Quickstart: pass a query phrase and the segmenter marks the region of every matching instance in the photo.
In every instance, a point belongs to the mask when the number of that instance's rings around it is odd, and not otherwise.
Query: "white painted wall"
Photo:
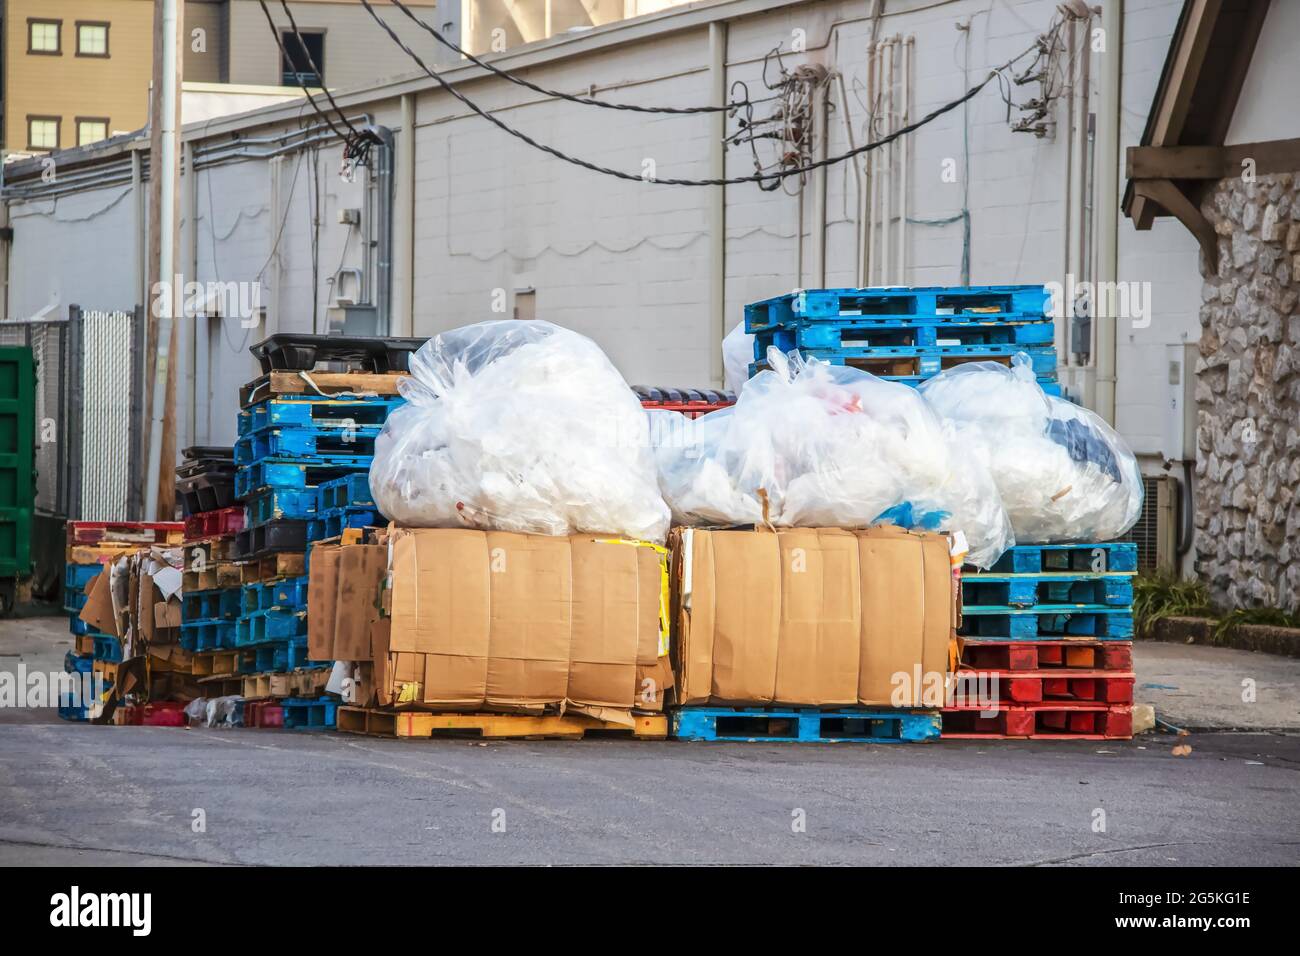
[[[422,335],[492,317],[492,291],[535,288],[537,315],[592,335],[633,383],[708,386],[715,380],[712,355],[719,319],[708,314],[708,190],[620,182],[570,167],[504,135],[437,89],[418,92],[414,262],[415,332]],[[359,187],[339,182],[336,150],[321,152],[319,276],[312,290],[311,212],[303,177],[291,188],[295,160],[285,160],[277,175],[259,160],[199,172],[196,227],[198,279],[251,280],[262,274],[265,304],[273,302],[274,247],[284,270],[271,328],[310,329],[312,301],[323,316],[335,267],[363,263],[358,236],[336,222],[339,206],[360,206]],[[969,104],[971,282],[979,284],[1059,280],[1063,267],[1061,144],[1008,130],[1003,102],[991,87]],[[1156,299],[1151,327],[1118,329],[1118,427],[1140,452],[1157,452],[1164,396],[1164,346],[1198,334],[1199,288],[1194,240],[1169,219],[1143,234],[1120,220],[1120,278],[1151,282]],[[58,221],[43,207],[17,205],[8,302],[14,315],[40,307],[51,292],[108,308],[132,303],[130,202],[86,222],[66,221],[95,211],[115,192],[58,201]],[[493,78],[464,84],[464,93],[537,139],[603,164],[639,174],[645,159],[655,160],[658,176],[704,177],[708,171],[709,118],[653,117],[548,101]],[[957,0],[944,4],[892,0],[880,33],[916,34],[917,115],[960,94],[968,81],[959,22],[969,20],[969,81],[1026,47],[1053,16],[1056,0]],[[642,103],[699,104],[709,99],[707,26],[662,33],[639,42],[592,51],[601,36],[636,29],[633,21],[541,46],[572,53],[549,62],[526,50],[506,56],[537,57],[526,75],[543,85]],[[782,5],[732,22],[727,54],[728,80],[744,80],[757,97],[763,53],[801,29],[807,37],[808,57],[845,73],[851,122],[860,143],[870,0]],[[726,189],[726,325],[740,321],[744,304],[795,286],[796,199],[741,184]],[[239,387],[256,369],[242,348],[266,331],[213,327],[198,333],[195,428],[179,445],[231,440]],[[1123,147],[1138,141],[1177,15],[1180,0],[1128,0],[1124,40]],[[939,219],[960,211],[962,188],[938,177],[943,159],[963,160],[963,110],[958,109],[914,136],[910,215]],[[854,285],[856,183],[846,164],[828,173],[827,284]],[[910,228],[908,284],[957,284],[960,275],[961,225]],[[349,107],[396,129],[400,114],[392,89],[368,99],[343,96]],[[747,150],[727,155],[728,174],[752,172]],[[841,117],[831,117],[831,153],[848,145]],[[379,46],[393,73],[409,73],[400,52]],[[229,137],[220,121],[209,132],[187,131],[190,142]],[[274,129],[294,128],[305,108],[280,117]],[[698,13],[697,5],[666,15],[665,26]],[[263,135],[272,130],[243,119],[241,133]],[[280,176],[280,206],[271,209],[272,175]],[[809,264],[811,209],[802,224]]]
[[[1289,0],[1275,0],[1269,8],[1225,143],[1231,145],[1300,137],[1300,112],[1295,109],[1295,96],[1300,87],[1300,4]]]

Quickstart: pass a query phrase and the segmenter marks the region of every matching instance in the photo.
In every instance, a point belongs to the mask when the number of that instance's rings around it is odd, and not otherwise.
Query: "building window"
[[[77,33],[77,43],[76,56],[82,56],[107,58],[109,54],[109,30],[110,24],[105,22],[92,22],[78,21],[76,25]]]
[[[289,86],[305,85],[311,87],[324,87],[324,32],[299,32],[296,36],[293,30],[280,34],[283,45],[282,62],[282,85]]]
[[[77,146],[85,146],[106,139],[108,135],[109,120],[105,118],[94,118],[78,117],[76,121],[77,125]]]
[[[28,53],[42,55],[61,55],[61,20],[53,20],[28,18]]]
[[[28,149],[34,151],[59,149],[61,118],[49,116],[29,116],[27,117],[28,131]]]

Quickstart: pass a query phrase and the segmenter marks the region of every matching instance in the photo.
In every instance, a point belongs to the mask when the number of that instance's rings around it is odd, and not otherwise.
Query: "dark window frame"
[[[111,58],[111,45],[110,41],[111,23],[107,21],[77,20],[75,24],[75,56],[88,58],[107,59]],[[81,50],[80,31],[83,26],[98,27],[103,27],[105,36],[105,53],[86,53]]]
[[[285,71],[285,65],[292,66],[294,58],[302,55],[302,49],[292,29],[282,29],[279,34],[284,50],[279,50],[281,61],[280,74],[282,86],[300,86],[300,78],[305,78],[310,74]],[[305,40],[310,37],[320,37],[320,57],[311,56],[319,73],[315,75],[315,82],[305,83],[310,87],[324,88],[325,84],[324,76],[327,28],[309,29],[299,28],[298,33]],[[285,82],[285,77],[295,77],[292,82]],[[287,54],[289,60],[288,64],[284,63]]]
[[[52,151],[61,148],[61,129],[62,117],[54,115],[32,114],[26,114],[26,138],[28,151]],[[32,143],[32,125],[33,121],[51,122],[55,123],[55,143],[54,147],[37,146]]]
[[[62,40],[62,30],[63,22],[62,18],[36,17],[28,17],[27,22],[27,30],[26,34],[28,55],[59,56],[63,55]],[[32,27],[37,24],[44,25],[53,25],[56,29],[56,39],[57,45],[55,50],[37,50],[32,47]]]
[[[76,141],[74,146],[79,147],[83,145],[94,145],[92,144],[82,144],[80,140],[81,126],[82,123],[102,123],[104,127],[104,137],[100,140],[94,141],[97,143],[112,136],[110,118],[106,117],[92,116],[76,116],[74,119],[74,128],[76,135]]]

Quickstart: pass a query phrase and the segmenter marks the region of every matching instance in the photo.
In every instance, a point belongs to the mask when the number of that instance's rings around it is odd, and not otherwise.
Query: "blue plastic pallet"
[[[1039,285],[1015,285],[1011,286],[993,286],[806,290],[775,297],[745,306],[745,325],[748,332],[777,327],[800,319],[813,318],[872,316],[898,318],[942,315],[972,317],[988,320],[1001,316],[1025,318],[1042,318],[1046,316],[1051,297],[1046,287]],[[996,310],[988,312],[971,312],[972,308]]]
[[[261,583],[245,585],[242,590],[242,614],[247,614],[274,609],[301,609],[307,606],[308,579],[305,575],[268,583]]]
[[[80,655],[73,651],[67,651],[64,657],[64,671],[71,674],[88,673],[92,672],[96,658],[91,655]]]
[[[246,499],[262,491],[272,489],[304,490],[313,489],[323,482],[333,480],[348,474],[370,470],[371,459],[366,457],[343,459],[338,458],[301,461],[263,460],[240,468],[235,474],[236,498]]]
[[[857,348],[902,347],[909,346],[927,348],[963,346],[973,348],[978,347],[1018,345],[1022,347],[1050,345],[1054,343],[1054,324],[1049,318],[1033,321],[1020,319],[997,322],[942,321],[942,316],[917,320],[893,319],[808,321],[800,325],[760,331],[754,335],[755,359],[761,361],[772,346],[784,353],[794,350],[817,349],[847,350]]]
[[[240,665],[240,673],[285,672],[305,668],[318,668],[331,666],[331,662],[319,662],[309,660],[307,642],[305,637],[298,639],[266,642],[247,648],[251,653],[244,658]]]
[[[382,425],[392,410],[404,402],[400,397],[383,397],[343,399],[322,399],[306,396],[270,398],[239,413],[238,434],[243,436],[270,426],[299,426],[314,427],[348,421],[358,426],[370,425],[375,426]]]
[[[376,526],[382,522],[377,512],[367,509],[349,507],[338,509],[328,513],[319,513],[308,522],[308,541],[313,542],[340,536],[345,528],[360,528]]]
[[[77,590],[65,590],[63,610],[72,615],[77,615],[85,605],[87,600],[87,596],[83,591]]]
[[[182,623],[194,623],[239,617],[240,609],[240,592],[238,588],[227,588],[187,592],[182,595]]]
[[[65,590],[74,590],[83,591],[87,584],[101,573],[103,565],[97,563],[92,565],[82,564],[66,564],[65,569],[65,575],[64,584]]]
[[[95,634],[93,638],[94,646],[94,659],[109,662],[121,662],[123,658],[123,646],[121,640],[110,635]]]
[[[1100,605],[1130,607],[1133,600],[1132,574],[1125,572],[1108,573],[1072,572],[1025,574],[1002,574],[989,572],[962,575],[962,594],[964,603],[973,606],[999,606],[1027,608],[1039,605]]]
[[[235,620],[185,621],[181,626],[180,647],[195,653],[220,650],[234,649]]]
[[[316,512],[317,489],[296,490],[272,489],[253,496],[245,502],[245,527],[250,528],[284,518],[304,520]]]
[[[353,506],[368,506],[373,508],[375,503],[370,488],[368,473],[350,475],[331,481],[322,483],[317,490],[318,494],[316,510],[322,512]]]
[[[1046,640],[1073,638],[1087,638],[1097,640],[1130,640],[1134,635],[1133,616],[1128,607],[1058,605],[1039,605],[1026,609],[1000,607],[962,606],[962,624],[958,631],[961,636],[985,641]]]
[[[382,426],[376,425],[358,426],[331,425],[327,427],[287,427],[273,426],[255,431],[238,439],[233,447],[236,465],[245,465],[268,458],[294,459],[317,458],[354,458],[360,456],[373,457],[375,441]]]
[[[186,622],[182,624],[180,642],[182,648],[193,653],[235,648],[237,636],[237,620],[210,620],[204,621]]]
[[[671,733],[675,738],[692,740],[766,742],[913,742],[939,738],[940,718],[939,713],[856,708],[822,710],[807,708],[735,708],[683,707],[671,714]]]
[[[282,640],[305,635],[307,631],[306,616],[302,611],[274,609],[252,612],[241,617],[237,622],[236,645],[240,647],[251,646],[269,641]]]
[[[291,729],[329,729],[336,727],[338,702],[331,699],[313,699],[287,698],[280,701],[283,715],[283,727]]]
[[[989,571],[995,573],[1035,573],[1061,571],[1136,572],[1138,556],[1136,542],[1104,542],[1100,543],[1071,543],[1032,545],[1016,545],[1004,552]]]

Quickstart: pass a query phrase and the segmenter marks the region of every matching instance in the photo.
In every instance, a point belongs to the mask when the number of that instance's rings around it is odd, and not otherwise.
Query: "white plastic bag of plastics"
[[[722,347],[724,370],[724,384],[726,389],[738,395],[749,377],[749,366],[754,360],[754,335],[745,332],[743,320],[724,337]]]
[[[915,528],[964,532],[970,544],[969,561],[987,567],[1014,541],[991,477],[982,463],[958,458],[940,420],[912,388],[884,381],[864,371],[784,354],[773,348],[768,351],[769,368],[743,384],[736,405],[690,421],[676,422],[655,414],[652,429],[663,492],[679,523],[702,525],[768,523],[778,526],[861,527],[885,522]]]
[[[380,511],[396,523],[419,527],[467,527],[542,534],[605,533],[662,542],[668,530],[669,512],[658,490],[644,410],[618,371],[595,343],[580,334],[543,321],[498,320],[471,325],[434,336],[411,357],[410,376],[399,383],[406,402],[390,415],[377,441],[370,476],[371,492]]]
[[[1068,401],[1045,394],[1036,381],[1027,356],[1016,355],[1010,368],[994,362],[963,363],[922,384],[919,390],[932,407],[956,429],[965,450],[988,461],[1018,542],[1101,541],[1115,539],[1131,528],[1139,516],[1143,495],[1140,471],[1134,455],[1114,431],[1097,415]]]

